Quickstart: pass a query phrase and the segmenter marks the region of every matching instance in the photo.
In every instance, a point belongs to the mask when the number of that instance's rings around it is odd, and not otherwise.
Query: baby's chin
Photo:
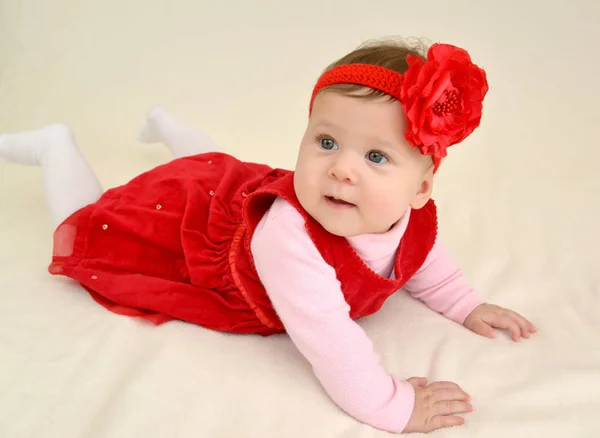
[[[349,238],[359,236],[366,233],[364,233],[359,230],[355,230],[341,229],[337,227],[333,228],[329,228],[329,227],[324,226],[322,227],[330,233],[331,234],[340,237]]]
[[[372,232],[370,229],[361,224],[357,224],[341,223],[335,219],[331,220],[321,220],[317,217],[313,217],[323,228],[331,234],[337,236],[347,238],[358,236],[366,234],[371,234]]]
[[[324,223],[315,218],[325,230],[334,235],[341,237],[349,238],[364,235],[386,234],[392,229],[395,223],[389,226],[381,226],[377,227],[369,226],[366,224],[343,224],[332,222],[334,223]]]
[[[358,230],[353,230],[338,226],[328,227],[322,224],[321,224],[330,234],[341,237],[345,237],[345,238],[357,236],[361,234],[363,234]]]

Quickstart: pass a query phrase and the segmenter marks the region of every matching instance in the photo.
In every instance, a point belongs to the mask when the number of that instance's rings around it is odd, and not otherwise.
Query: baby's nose
[[[346,183],[355,184],[358,180],[358,171],[357,166],[348,159],[339,159],[330,167],[329,172],[329,176],[338,180]]]

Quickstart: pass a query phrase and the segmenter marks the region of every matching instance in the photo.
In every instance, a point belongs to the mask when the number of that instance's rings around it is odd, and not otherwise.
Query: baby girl
[[[312,366],[315,375],[337,406],[359,421],[390,432],[424,432],[464,424],[463,414],[471,412],[470,396],[454,382],[429,382],[424,377],[399,378],[384,371],[369,339],[356,320],[378,311],[389,296],[402,288],[436,312],[478,334],[493,338],[496,328],[508,330],[515,341],[536,331],[532,324],[517,313],[483,301],[465,279],[437,235],[436,208],[431,196],[435,175],[450,146],[460,143],[480,124],[483,100],[488,90],[485,72],[472,62],[467,51],[447,44],[433,44],[425,55],[395,41],[365,44],[327,67],[313,89],[308,122],[294,170],[275,169],[266,165],[241,161],[220,151],[206,135],[195,131],[161,108],[150,111],[139,139],[145,142],[164,142],[170,149],[175,159],[138,176],[123,186],[103,191],[66,125],[51,125],[38,130],[0,135],[0,157],[8,162],[41,166],[49,208],[56,225],[50,274],[68,276],[82,285],[97,302],[114,313],[145,319],[157,324],[178,319],[221,332],[264,335],[286,333]]]

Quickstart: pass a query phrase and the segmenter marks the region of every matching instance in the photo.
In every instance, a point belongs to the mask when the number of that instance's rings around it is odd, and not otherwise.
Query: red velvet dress
[[[208,153],[175,160],[144,173],[122,186],[108,190],[97,202],[81,209],[65,220],[55,231],[53,257],[49,269],[50,274],[67,276],[79,282],[96,301],[115,313],[143,318],[159,324],[176,318],[217,331],[268,335],[285,331],[256,272],[250,250],[250,241],[255,227],[276,197],[281,196],[293,205],[305,217],[307,230],[326,262],[334,267],[354,319],[372,314],[421,267],[435,241],[437,230],[436,208],[432,200],[422,209],[413,211],[395,261],[396,281],[381,277],[369,269],[344,238],[330,234],[308,215],[296,198],[293,186],[293,172],[241,161],[224,153]]]

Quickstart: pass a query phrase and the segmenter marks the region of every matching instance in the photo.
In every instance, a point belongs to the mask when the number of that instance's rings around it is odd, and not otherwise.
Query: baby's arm
[[[484,303],[470,285],[457,267],[444,246],[438,240],[418,273],[406,283],[405,289],[414,297],[422,300],[428,307],[461,324],[470,330],[480,335],[495,338],[494,328],[510,330],[513,341],[518,341],[520,337],[529,338],[536,330],[535,326],[525,318],[514,311],[490,304]]]
[[[406,283],[404,288],[414,297],[423,301],[427,306],[454,321],[462,324],[471,311],[484,302],[468,282],[452,258],[444,245],[438,239],[423,265],[415,275]]]
[[[280,318],[293,342],[312,366],[314,373],[329,395],[340,408],[358,420],[384,430],[401,433],[412,415],[414,400],[414,389],[408,382],[397,380],[383,369],[375,352],[372,343],[360,326],[349,317],[349,307],[345,300],[333,268],[325,262],[311,240],[305,228],[302,216],[287,202],[278,199],[259,225],[253,237],[251,248],[258,273]]]

